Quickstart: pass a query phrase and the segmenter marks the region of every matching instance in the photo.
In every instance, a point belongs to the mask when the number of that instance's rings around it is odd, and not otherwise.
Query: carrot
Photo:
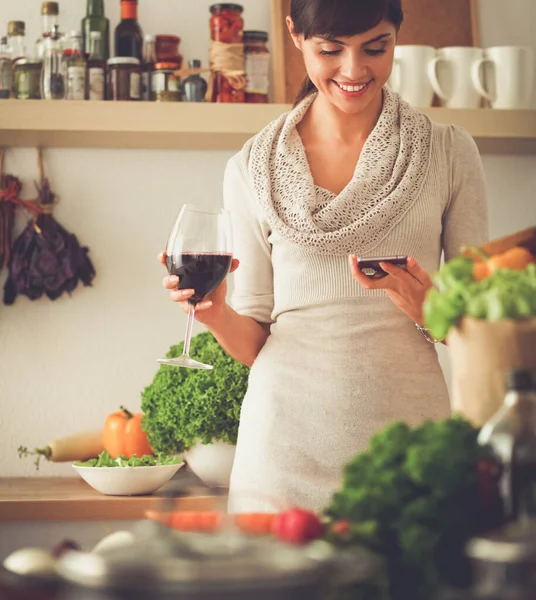
[[[238,528],[245,533],[256,535],[267,535],[272,533],[275,519],[277,515],[273,513],[245,513],[235,515],[235,522]]]
[[[102,430],[95,430],[80,433],[55,440],[43,448],[35,448],[32,452],[25,447],[21,446],[18,449],[19,457],[33,455],[37,457],[35,463],[38,470],[41,457],[52,462],[60,462],[83,461],[88,459],[97,457],[104,449],[102,438]]]
[[[474,279],[478,282],[483,280],[487,278],[490,274],[489,266],[487,262],[475,262],[473,266],[473,275]]]
[[[528,265],[534,262],[534,258],[530,252],[526,248],[520,247],[515,247],[501,254],[493,256],[487,262],[490,272],[492,272],[498,269],[524,270]]]
[[[207,511],[208,512],[178,511],[170,513],[162,513],[155,511],[148,510],[145,514],[148,519],[155,520],[173,529],[182,531],[211,533],[216,532],[222,527],[225,517],[222,513]],[[273,523],[277,515],[269,513],[245,513],[243,514],[238,514],[233,517],[235,524],[242,532],[254,535],[267,535],[272,533]]]

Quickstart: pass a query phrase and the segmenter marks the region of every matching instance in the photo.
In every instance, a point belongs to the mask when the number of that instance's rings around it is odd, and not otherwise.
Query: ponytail
[[[313,92],[317,91],[316,87],[307,75],[299,91],[294,103],[294,107],[296,106],[303,100]]]

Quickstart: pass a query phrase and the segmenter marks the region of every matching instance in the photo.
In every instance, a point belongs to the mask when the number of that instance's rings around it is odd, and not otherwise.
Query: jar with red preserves
[[[245,65],[246,80],[245,99],[247,103],[268,103],[270,59],[270,53],[267,45],[268,39],[268,33],[263,31],[244,31],[244,43]]]
[[[156,55],[159,62],[175,63],[178,71],[182,67],[183,57],[179,51],[179,46],[181,41],[180,37],[173,35],[156,35]]]
[[[237,4],[222,3],[210,6],[211,17],[210,21],[211,37],[211,64],[215,70],[212,79],[212,101],[226,103],[245,102],[245,78],[243,74],[245,69],[243,51],[243,34],[244,22],[242,17],[243,7]],[[228,52],[222,51],[220,44],[229,44]],[[225,77],[223,70],[233,74]]]

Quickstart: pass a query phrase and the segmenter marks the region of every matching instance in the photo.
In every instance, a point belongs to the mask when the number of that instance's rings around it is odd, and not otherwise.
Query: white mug
[[[429,107],[432,103],[434,92],[429,77],[429,66],[436,56],[435,47],[423,45],[400,45],[395,47],[393,70],[389,82],[392,89],[411,105],[417,107]]]
[[[477,83],[475,79],[475,67],[483,58],[484,54],[482,48],[470,47],[445,47],[437,50],[437,55],[430,65],[429,74],[433,89],[440,98],[441,105],[450,108],[479,108],[481,104],[481,96],[477,88]]]
[[[531,105],[534,82],[534,52],[532,48],[520,46],[503,46],[489,48],[485,50],[483,58],[474,65],[474,77],[479,93],[491,103],[492,108],[501,109],[528,109]]]

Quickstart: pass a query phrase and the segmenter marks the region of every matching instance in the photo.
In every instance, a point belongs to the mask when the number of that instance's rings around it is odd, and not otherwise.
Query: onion
[[[35,575],[48,576],[56,574],[56,561],[51,553],[41,548],[24,548],[14,552],[5,559],[3,564],[6,569],[18,575]]]

